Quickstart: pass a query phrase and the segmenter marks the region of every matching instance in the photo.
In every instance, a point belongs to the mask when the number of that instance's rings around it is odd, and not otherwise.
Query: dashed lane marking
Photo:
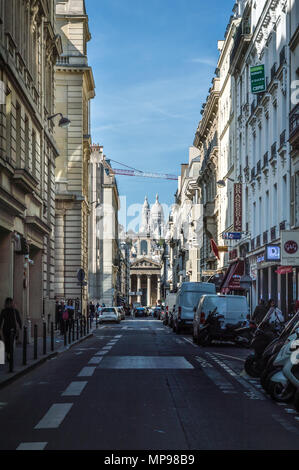
[[[88,377],[92,376],[96,368],[97,367],[84,367],[79,373],[77,376],[80,377]]]
[[[74,403],[64,403],[60,404],[53,404],[45,415],[39,422],[35,427],[34,429],[51,429],[58,428],[72,407]]]
[[[18,446],[16,450],[30,450],[28,451],[37,450],[44,450],[48,443],[46,442],[29,442],[25,443],[22,443]]]
[[[92,357],[89,361],[89,364],[98,364],[103,360],[103,356],[96,356]]]
[[[71,382],[69,386],[67,388],[62,394],[62,396],[78,396],[80,395],[87,384],[89,382],[85,381],[73,381],[75,382]]]

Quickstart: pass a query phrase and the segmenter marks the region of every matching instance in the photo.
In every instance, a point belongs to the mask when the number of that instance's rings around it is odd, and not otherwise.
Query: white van
[[[204,295],[199,301],[195,314],[194,312],[193,329],[193,336],[195,340],[198,339],[201,329],[207,327],[206,321],[210,312],[212,312],[217,309],[216,314],[220,316],[219,327],[209,326],[209,333],[210,339],[225,339],[228,327],[240,325],[246,323],[249,312],[249,308],[247,300],[245,296],[233,295]]]
[[[200,298],[205,294],[216,294],[215,284],[211,283],[199,282],[183,282],[177,293],[176,297],[176,301],[175,308],[173,316],[173,331],[175,331],[178,335],[183,327],[192,328],[194,315],[194,310],[198,305]]]

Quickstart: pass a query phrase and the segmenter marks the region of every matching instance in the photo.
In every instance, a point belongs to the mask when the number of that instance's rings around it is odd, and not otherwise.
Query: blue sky
[[[96,96],[91,105],[91,130],[93,142],[103,145],[106,157],[144,171],[179,174],[180,164],[188,161],[188,149],[192,144],[200,116],[201,105],[205,101],[217,63],[217,40],[222,39],[234,4],[233,0],[215,0],[211,2],[202,0],[85,0],[92,38],[88,46],[88,58],[94,74],[96,86]],[[127,197],[127,206],[143,203],[146,193],[151,204],[155,202],[155,194],[159,193],[161,202],[168,205],[172,204],[178,183],[166,180],[117,176],[120,195]],[[121,165],[112,163],[116,169]]]

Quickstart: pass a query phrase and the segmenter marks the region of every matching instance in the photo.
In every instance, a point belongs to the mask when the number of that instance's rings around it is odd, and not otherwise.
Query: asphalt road
[[[0,450],[32,449],[45,450],[209,450],[238,449],[242,450],[299,449],[299,416],[290,405],[279,405],[270,400],[259,387],[258,381],[248,378],[243,371],[243,360],[249,351],[232,346],[217,345],[207,348],[201,348],[193,344],[190,334],[177,335],[159,321],[151,319],[127,320],[118,325],[103,325],[96,330],[94,336],[44,364],[0,391]]]

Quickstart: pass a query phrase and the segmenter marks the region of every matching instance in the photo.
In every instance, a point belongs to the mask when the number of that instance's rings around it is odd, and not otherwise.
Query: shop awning
[[[229,266],[223,280],[220,288],[220,292],[223,294],[227,294],[231,291],[238,290],[242,291],[244,290],[240,285],[240,280],[241,278],[244,274],[244,270],[245,264],[243,260],[237,260]]]

